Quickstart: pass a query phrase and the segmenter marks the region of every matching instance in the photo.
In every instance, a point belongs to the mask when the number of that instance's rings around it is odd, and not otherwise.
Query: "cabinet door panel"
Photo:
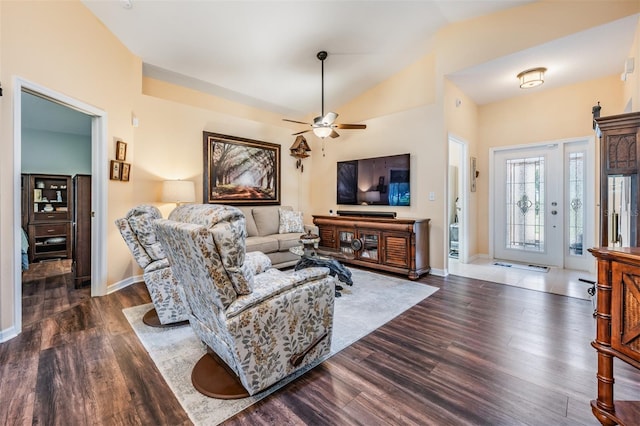
[[[407,236],[399,235],[384,234],[383,236],[385,249],[384,252],[384,257],[382,262],[389,265],[403,267],[408,267],[409,253],[409,240]]]
[[[321,240],[319,244],[324,247],[335,249],[337,246],[336,230],[335,227],[329,226],[319,226],[319,235]]]
[[[635,358],[640,354],[640,278],[637,267],[633,267],[623,264],[615,262],[612,266],[612,294],[614,310],[619,309],[620,315],[612,315],[611,346],[616,349],[625,354]]]
[[[360,230],[358,232],[358,236],[362,243],[362,247],[358,254],[358,259],[369,262],[378,263],[380,254],[380,234],[378,231]]]

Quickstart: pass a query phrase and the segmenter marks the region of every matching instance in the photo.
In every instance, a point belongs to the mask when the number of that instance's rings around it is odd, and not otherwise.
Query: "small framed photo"
[[[126,159],[126,155],[127,145],[125,142],[121,141],[117,141],[116,148],[116,160],[119,161],[125,161]]]
[[[130,163],[122,163],[121,165],[120,176],[120,180],[125,181],[129,181],[130,171]]]
[[[113,180],[120,180],[121,172],[121,163],[117,161],[111,160],[110,163],[110,179]]]

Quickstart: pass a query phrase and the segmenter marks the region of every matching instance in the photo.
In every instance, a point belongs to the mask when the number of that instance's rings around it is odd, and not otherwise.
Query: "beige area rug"
[[[149,327],[143,324],[142,317],[153,305],[148,304],[122,310],[124,314],[166,381],[195,425],[212,425],[220,423],[267,396],[313,367],[310,367],[287,378],[266,390],[250,397],[236,400],[224,400],[209,398],[196,391],[191,382],[191,371],[196,362],[206,351],[204,347],[189,326],[165,329]],[[435,292],[438,288],[427,285],[356,269],[351,269],[354,283],[353,287],[345,286],[341,297],[336,298],[334,312],[334,329],[330,356],[338,352],[378,328]]]

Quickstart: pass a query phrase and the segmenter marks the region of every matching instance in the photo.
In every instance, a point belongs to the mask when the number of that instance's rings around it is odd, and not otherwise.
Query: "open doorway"
[[[91,177],[91,116],[24,90],[21,94],[22,108],[21,188],[23,245],[22,250],[22,318],[25,327],[84,301],[90,297],[91,235],[90,229]]]
[[[23,129],[22,125],[23,103],[23,92],[29,94],[88,116],[90,121],[90,174],[92,178],[90,185],[91,192],[90,215],[91,253],[92,251],[90,278],[91,282],[90,291],[91,296],[106,295],[106,251],[105,247],[106,235],[106,174],[101,165],[106,163],[106,113],[90,105],[23,79],[16,78],[13,91],[14,110],[14,230],[15,254],[21,254],[23,234],[22,227],[22,181]],[[16,336],[22,329],[22,282],[21,278],[22,262],[22,256],[16,256],[14,275],[14,328]]]
[[[460,139],[450,135],[448,142],[448,162],[447,215],[448,259],[466,264],[468,257],[468,242],[466,236],[468,228],[467,213],[468,198],[467,147],[466,143]]]

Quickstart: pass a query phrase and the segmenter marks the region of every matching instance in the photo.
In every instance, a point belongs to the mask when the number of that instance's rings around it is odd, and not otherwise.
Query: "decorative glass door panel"
[[[495,232],[494,247],[494,258],[528,264],[561,266],[562,262],[562,227],[563,207],[561,202],[562,186],[562,158],[557,145],[540,148],[504,151],[496,152],[494,156],[495,165],[494,186],[495,190],[494,225]]]
[[[585,231],[593,226],[593,215],[589,213],[593,206],[593,194],[586,193],[586,188],[593,184],[593,176],[588,176],[589,160],[586,139],[530,148],[495,151],[493,155],[494,167],[493,191],[494,207],[493,228],[494,232],[493,249],[495,258],[527,264],[557,266],[577,269],[588,270],[592,263],[585,248],[593,237],[585,237]]]
[[[339,250],[344,253],[353,254],[354,252],[352,245],[353,240],[356,238],[355,233],[351,231],[342,230],[338,230]]]
[[[362,260],[368,260],[374,262],[378,262],[379,256],[378,250],[380,241],[379,234],[378,232],[368,231],[364,231],[360,230],[359,233],[360,240],[362,241],[362,248],[359,254],[359,258]]]
[[[585,220],[584,205],[585,152],[570,152],[568,155],[568,196],[569,200],[568,219],[568,248],[570,256],[583,256],[584,226]]]
[[[545,236],[544,227],[545,205],[545,157],[529,157],[525,158],[508,159],[505,164],[507,180],[505,184],[506,204],[506,218],[505,247],[509,249],[539,252],[545,252]]]

